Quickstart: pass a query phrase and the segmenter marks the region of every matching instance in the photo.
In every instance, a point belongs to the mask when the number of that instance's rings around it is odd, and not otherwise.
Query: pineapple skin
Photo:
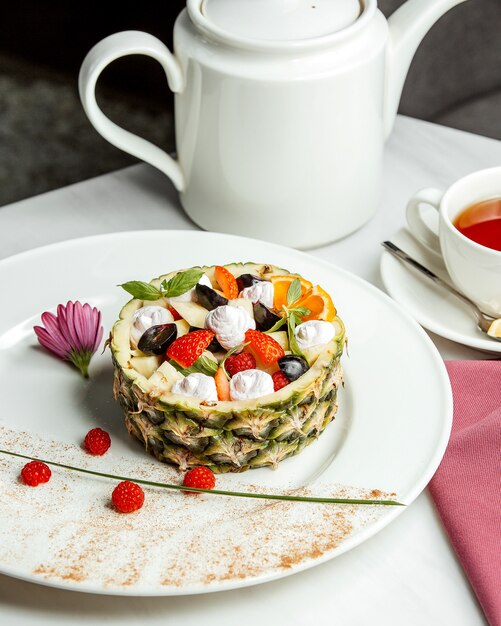
[[[133,312],[144,304],[139,300],[132,300],[122,309],[119,320],[113,327],[110,344],[114,366],[114,395],[121,405],[128,431],[142,443],[147,451],[161,461],[176,465],[183,471],[191,467],[203,465],[210,467],[215,473],[238,472],[268,466],[276,468],[282,460],[300,452],[317,438],[334,418],[338,408],[337,393],[342,380],[342,368],[340,362],[345,342],[344,327],[340,319],[336,318],[340,332],[324,349],[313,366],[305,375],[273,395],[253,400],[199,404],[197,399],[163,396],[130,366],[129,321]],[[290,272],[274,266],[248,263],[225,265],[236,276],[248,272],[267,278],[275,274],[286,274]],[[150,281],[157,285],[174,273]],[[201,267],[212,278],[214,268]]]

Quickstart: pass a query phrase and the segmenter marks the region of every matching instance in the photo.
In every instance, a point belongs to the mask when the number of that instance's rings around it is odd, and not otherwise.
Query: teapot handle
[[[161,41],[152,35],[138,31],[123,31],[107,37],[99,42],[89,51],[82,64],[79,75],[79,93],[84,110],[93,126],[105,139],[118,148],[133,155],[157,168],[169,177],[178,191],[183,191],[185,187],[185,179],[179,163],[164,151],[150,142],[122,128],[106,117],[97,104],[95,93],[96,83],[101,73],[108,64],[122,56],[137,54],[142,54],[156,59],[164,68],[169,86],[174,93],[182,91],[184,87],[184,77],[179,63],[175,57]]]

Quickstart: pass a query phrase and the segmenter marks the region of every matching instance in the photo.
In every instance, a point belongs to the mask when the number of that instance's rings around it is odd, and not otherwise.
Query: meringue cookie
[[[271,375],[266,372],[256,369],[249,369],[237,373],[230,379],[230,396],[231,400],[243,400],[256,398],[270,394],[274,392],[274,383]]]
[[[269,308],[273,308],[274,298],[274,287],[272,283],[268,281],[260,281],[249,287],[244,288],[240,294],[239,297],[250,299],[254,304],[258,302]]]
[[[151,327],[155,325],[166,324],[174,322],[174,318],[170,311],[160,306],[154,305],[149,305],[139,308],[134,314],[132,318],[132,323],[130,331],[130,338],[131,346],[135,349],[137,349],[138,343],[143,333]]]
[[[255,321],[244,308],[226,305],[222,305],[209,312],[205,321],[205,327],[215,333],[217,339],[223,348],[227,350],[232,349],[245,341],[245,332],[250,329],[256,329]]]
[[[197,302],[196,293],[196,288],[194,287],[183,294],[169,298],[169,302]],[[212,288],[212,284],[208,276],[203,274],[198,282],[198,284],[204,285]]]
[[[204,401],[218,401],[217,391],[214,378],[201,373],[192,373],[180,380],[175,381],[171,389],[171,393],[194,397]]]
[[[311,320],[300,324],[296,327],[294,333],[298,346],[301,350],[309,348],[314,346],[328,343],[336,335],[336,331],[332,323],[324,321],[315,320]]]

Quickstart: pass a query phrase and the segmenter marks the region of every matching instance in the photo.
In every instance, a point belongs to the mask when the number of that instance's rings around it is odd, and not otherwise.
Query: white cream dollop
[[[245,332],[250,329],[256,329],[255,321],[244,308],[234,306],[224,305],[216,308],[209,312],[205,321],[205,327],[215,333],[217,339],[223,348],[227,350],[232,349],[245,341]]]
[[[196,288],[194,287],[183,294],[178,296],[174,296],[169,298],[169,302],[197,302],[196,293]],[[212,284],[210,280],[207,275],[203,274],[198,282],[198,284],[207,286],[212,288]]]
[[[300,324],[296,327],[294,332],[296,340],[300,349],[306,349],[315,346],[325,344],[332,340],[336,333],[336,331],[332,323],[318,320],[311,320]]]
[[[172,323],[174,320],[173,315],[165,308],[155,305],[149,305],[139,308],[134,314],[132,318],[132,323],[130,331],[130,342],[132,347],[136,349],[139,341],[143,333],[151,327],[156,325]]]
[[[194,397],[204,401],[218,401],[217,391],[214,378],[201,373],[192,373],[182,379],[175,381],[171,389],[171,392],[177,394]]]
[[[249,369],[237,373],[230,379],[230,396],[231,400],[243,400],[256,398],[270,394],[274,392],[274,383],[271,375],[266,372],[256,369]]]
[[[273,308],[274,298],[274,287],[272,283],[268,281],[260,281],[248,287],[244,288],[240,294],[240,297],[250,299],[254,304],[258,302],[269,308]]]

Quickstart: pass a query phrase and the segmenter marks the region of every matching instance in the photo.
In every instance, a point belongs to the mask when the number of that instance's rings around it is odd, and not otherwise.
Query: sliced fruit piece
[[[248,313],[251,319],[254,319],[254,312],[252,303],[250,300],[242,298],[238,298],[233,300],[229,300],[228,303],[231,306],[242,308]]]
[[[141,336],[138,343],[138,349],[146,355],[162,355],[177,337],[177,326],[174,322],[168,324],[154,325],[147,329]]]
[[[287,355],[278,360],[278,362],[280,369],[288,379],[288,380],[292,382],[296,380],[301,376],[308,371],[309,367],[308,363],[305,358],[294,355]]]
[[[275,324],[279,322],[281,318],[274,313],[264,305],[258,301],[257,303],[253,304],[253,314],[256,324],[257,329],[264,332],[272,328]]]
[[[172,305],[175,310],[181,315],[181,317],[187,321],[189,325],[198,328],[204,328],[205,324],[205,319],[208,313],[208,310],[199,304],[192,302],[179,302],[175,301]]]
[[[178,338],[171,344],[167,351],[167,357],[175,361],[184,368],[190,367],[204,352],[215,336],[214,332],[207,330],[201,330],[189,333]]]
[[[310,313],[302,318],[303,321],[316,320],[323,320],[331,322],[333,321],[336,315],[336,309],[329,294],[323,289],[317,285],[306,292],[302,297],[294,306],[299,307],[304,307],[310,310]]]
[[[214,378],[218,397],[218,400],[223,401],[230,401],[230,386],[229,381],[223,368],[221,366],[217,371]]]
[[[158,368],[161,362],[161,358],[158,356],[139,356],[137,357],[132,357],[130,361],[133,368],[146,378],[149,379],[154,373]]]
[[[201,284],[197,284],[196,289],[196,293],[199,304],[201,305],[210,311],[220,306],[228,305],[228,299],[221,295],[215,290],[205,285]]]
[[[149,393],[155,396],[159,396],[163,393],[170,392],[175,381],[183,379],[183,375],[168,362],[164,361],[150,377],[148,381],[148,385]]]
[[[276,311],[281,312],[284,305],[287,306],[287,293],[290,285],[296,278],[300,280],[301,288],[301,294],[302,296],[312,288],[313,284],[310,282],[299,276],[293,275],[280,275],[278,276],[271,276],[270,279],[274,286],[274,307]]]
[[[256,330],[247,330],[245,334],[245,339],[248,344],[245,349],[247,351],[254,355],[259,364],[266,367],[277,361],[285,355],[283,348],[280,345],[274,338],[269,335]]]
[[[265,280],[254,275],[248,273],[244,273],[237,277],[237,283],[239,292],[246,288],[251,286],[259,282],[263,282],[261,281]]]
[[[289,344],[288,335],[286,331],[275,331],[277,332],[269,333],[270,338],[271,337],[282,347],[284,351],[288,351],[289,349]]]
[[[237,281],[231,272],[224,267],[220,266],[215,266],[215,278],[222,290],[226,298],[230,300],[237,298],[239,291]]]
[[[177,336],[179,337],[188,333],[190,328],[189,324],[186,320],[182,319],[180,319],[173,322],[176,324],[177,328]]]

